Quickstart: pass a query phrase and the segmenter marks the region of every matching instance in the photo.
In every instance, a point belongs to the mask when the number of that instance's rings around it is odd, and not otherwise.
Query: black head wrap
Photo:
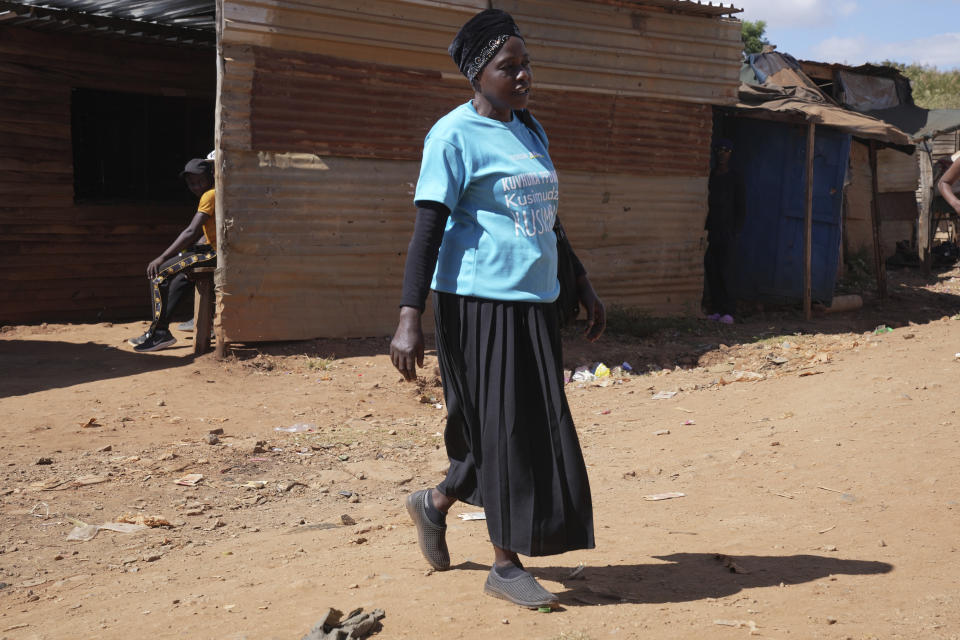
[[[463,74],[472,82],[508,39],[511,35],[522,39],[519,29],[510,14],[498,9],[487,9],[477,14],[462,26],[447,50]]]

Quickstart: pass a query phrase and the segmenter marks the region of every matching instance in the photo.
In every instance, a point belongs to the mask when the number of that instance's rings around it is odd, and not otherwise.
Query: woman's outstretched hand
[[[598,339],[603,334],[606,324],[605,307],[595,292],[587,276],[582,274],[577,281],[578,292],[580,303],[587,311],[587,324],[584,333],[585,338],[592,342]]]
[[[405,306],[401,308],[398,326],[390,345],[390,353],[392,363],[407,381],[413,381],[417,379],[416,366],[423,367],[424,353],[424,340],[420,318],[421,314],[420,309]]]

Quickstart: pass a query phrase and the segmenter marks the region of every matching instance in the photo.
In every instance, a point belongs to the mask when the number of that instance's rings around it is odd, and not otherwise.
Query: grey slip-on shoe
[[[494,568],[490,570],[484,588],[484,592],[492,596],[506,600],[523,607],[534,609],[545,607],[555,608],[559,603],[559,598],[540,585],[532,575],[524,571],[522,575],[512,578],[504,578],[499,575]]]
[[[434,570],[442,571],[450,568],[450,558],[445,539],[446,525],[439,526],[430,521],[426,513],[426,499],[427,493],[431,489],[425,489],[409,494],[405,502],[407,510],[415,525],[417,530],[419,547],[423,555]]]

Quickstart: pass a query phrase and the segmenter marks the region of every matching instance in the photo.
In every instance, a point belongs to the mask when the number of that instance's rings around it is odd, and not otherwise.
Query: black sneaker
[[[135,347],[140,345],[144,343],[150,336],[150,331],[148,331],[139,336],[131,338],[127,340],[127,343]]]
[[[177,342],[176,338],[171,335],[168,331],[158,331],[151,334],[140,344],[134,347],[134,351],[139,352],[148,352],[157,351],[171,346]]]

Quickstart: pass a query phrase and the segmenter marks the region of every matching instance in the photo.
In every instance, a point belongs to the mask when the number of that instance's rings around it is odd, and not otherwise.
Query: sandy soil
[[[173,350],[135,355],[123,341],[142,330],[142,323],[6,327],[0,335],[0,511],[0,639],[163,638],[296,639],[304,635],[327,607],[387,611],[378,638],[746,638],[960,638],[960,488],[957,384],[960,373],[960,271],[923,279],[911,272],[891,272],[893,301],[807,322],[792,313],[761,313],[729,329],[705,321],[637,338],[612,334],[594,346],[569,335],[566,365],[630,362],[635,373],[566,387],[589,467],[596,513],[596,550],[528,560],[528,568],[561,597],[562,610],[549,614],[523,610],[481,593],[491,556],[483,521],[463,521],[454,516],[478,509],[455,506],[448,533],[454,569],[429,573],[401,503],[408,492],[437,482],[444,465],[441,436],[444,412],[432,353],[419,385],[403,383],[388,362],[386,338],[237,347],[230,360],[191,359],[189,333]],[[170,523],[131,534],[104,530],[87,542],[66,539],[77,524],[102,524],[137,515]],[[174,483],[191,472],[204,475],[194,487]],[[686,496],[654,502],[643,497],[679,491]],[[300,423],[312,425],[308,433],[276,431]]]

